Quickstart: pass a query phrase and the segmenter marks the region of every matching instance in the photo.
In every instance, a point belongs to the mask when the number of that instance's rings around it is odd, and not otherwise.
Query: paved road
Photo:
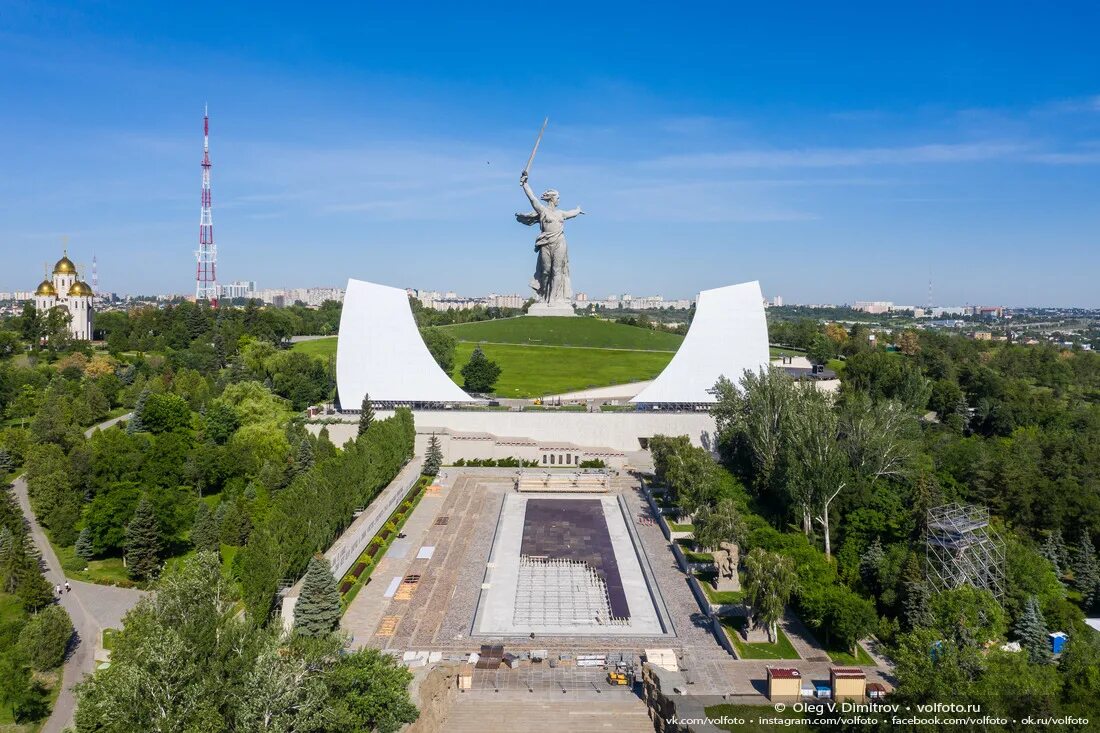
[[[72,687],[94,670],[96,649],[103,628],[119,628],[123,615],[142,597],[139,591],[70,580],[72,591],[62,595],[60,602],[71,618],[76,632],[73,649],[63,668],[62,689],[49,718],[40,729],[41,733],[60,733],[67,727],[72,726],[76,702]],[[45,578],[53,586],[64,584],[65,578],[60,562],[31,509],[24,475],[13,483],[13,490],[19,505],[29,525],[31,537],[40,551]],[[85,434],[90,436],[95,429],[109,427],[130,416],[124,415],[107,421],[88,430]]]
[[[94,426],[86,430],[84,434],[86,438],[90,438],[93,433],[97,430],[106,429],[122,421],[130,419],[133,413],[126,413],[126,414],[115,417]]]

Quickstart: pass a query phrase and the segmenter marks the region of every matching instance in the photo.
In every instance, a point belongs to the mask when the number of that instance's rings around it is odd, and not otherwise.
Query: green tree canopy
[[[464,380],[464,389],[469,392],[478,393],[488,393],[492,391],[493,386],[501,374],[501,367],[486,357],[480,346],[476,346],[468,362],[462,368],[460,372]]]

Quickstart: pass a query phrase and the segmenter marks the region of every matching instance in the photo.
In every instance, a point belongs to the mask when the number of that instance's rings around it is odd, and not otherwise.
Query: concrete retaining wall
[[[460,410],[415,410],[414,421],[418,433],[429,433],[446,429],[467,433],[484,432],[499,436],[521,437],[547,441],[566,441],[583,446],[602,446],[624,451],[641,450],[640,440],[657,435],[687,435],[694,445],[714,450],[715,419],[706,412],[527,412]],[[331,440],[339,446],[356,436],[357,422],[327,424]],[[376,410],[376,418],[383,419],[393,414],[392,410]]]

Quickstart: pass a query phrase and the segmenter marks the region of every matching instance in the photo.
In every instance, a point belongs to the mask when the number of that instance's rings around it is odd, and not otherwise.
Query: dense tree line
[[[294,478],[288,486],[277,493],[262,517],[258,517],[246,547],[242,550],[240,567],[243,596],[249,610],[257,619],[266,619],[271,610],[280,580],[297,578],[302,575],[312,555],[327,548],[338,534],[351,522],[355,510],[366,506],[395,476],[412,454],[415,435],[411,411],[402,407],[390,418],[374,421],[366,432],[344,446],[342,450]]]
[[[746,524],[738,542],[794,561],[793,606],[819,633],[851,640],[875,631],[898,664],[899,698],[915,702],[962,699],[982,702],[984,712],[1012,715],[1089,711],[1100,691],[1100,680],[1080,671],[1100,661],[1100,645],[1082,621],[1100,602],[1100,572],[1094,548],[1100,525],[1100,354],[1041,345],[994,344],[911,330],[889,334],[890,346],[872,344],[860,330],[818,325],[805,330],[804,345],[826,338],[845,359],[840,393],[829,398],[772,370],[717,384],[717,447],[735,480],[717,496],[702,457],[683,461],[687,442],[676,448],[678,468],[670,464],[660,443],[654,449],[654,461],[704,530],[723,496],[734,500]],[[991,529],[1005,545],[1006,585],[1000,599],[981,589],[938,590],[928,579],[923,547],[927,509],[953,501],[985,505],[993,516]],[[1048,632],[1066,631],[1070,644],[1056,665],[1050,662]],[[1008,640],[1020,643],[1023,652],[999,651]]]
[[[8,424],[0,430],[0,456],[5,473],[24,468],[33,509],[59,548],[67,572],[88,572],[88,563],[126,561],[125,571],[135,583],[158,588],[157,603],[142,604],[128,619],[109,674],[97,675],[83,687],[78,726],[81,730],[179,730],[180,720],[210,730],[254,730],[256,718],[289,730],[395,730],[416,716],[405,691],[408,673],[376,654],[346,654],[342,640],[322,629],[312,629],[312,641],[283,637],[279,622],[267,623],[278,582],[300,576],[306,566],[397,473],[413,451],[412,413],[402,409],[341,450],[332,444],[325,429],[313,436],[293,413],[330,395],[333,373],[323,362],[275,347],[279,332],[268,342],[247,334],[229,335],[249,308],[209,321],[209,312],[184,305],[169,310],[173,319],[134,314],[134,324],[149,319],[151,341],[126,347],[164,351],[107,354],[76,345],[67,353],[13,351],[0,362],[0,403]],[[0,530],[0,581],[28,609],[40,608],[52,599],[18,523]],[[28,641],[0,659],[24,680],[49,650]],[[46,694],[27,685],[2,689],[3,700],[35,716],[29,705]],[[204,573],[203,587],[218,588],[218,604],[183,609],[191,600],[201,605],[208,600],[188,589],[189,600],[171,594]],[[133,414],[118,425],[84,436],[82,428],[129,409]],[[227,646],[213,651],[199,640],[224,633]],[[216,558],[225,550],[235,557],[223,579]],[[5,610],[0,636],[19,639]],[[180,323],[193,325],[186,343],[177,330]],[[231,619],[244,602],[248,623]],[[38,636],[49,637],[43,613]],[[380,697],[377,685],[390,685]]]
[[[63,663],[73,628],[67,613],[59,606],[53,605],[55,598],[53,591],[41,573],[39,554],[26,530],[24,519],[7,482],[0,484],[0,707],[7,708],[16,723],[28,723],[45,717],[48,713],[50,696],[39,673],[55,669]]]
[[[757,504],[743,484],[726,468],[715,464],[708,450],[692,446],[686,436],[673,437],[655,436],[650,442],[657,480],[673,491],[677,504],[692,514],[697,527],[696,538],[705,547],[716,547],[722,541],[736,542],[750,557],[757,550],[785,559],[792,564],[793,575],[786,595],[792,599],[809,625],[819,631],[826,642],[849,648],[876,629],[877,618],[873,604],[840,582],[836,566],[804,534],[780,531],[757,511]],[[771,626],[778,617],[773,613],[763,615],[766,623]],[[762,562],[771,569],[778,564],[773,558]],[[747,586],[754,587],[754,581],[750,578]],[[761,611],[761,603],[754,610]]]
[[[234,591],[222,575],[217,554],[202,551],[159,581],[156,593],[143,599],[124,619],[124,629],[118,634],[109,667],[98,671],[79,685],[76,730],[82,733],[107,733],[199,731],[247,731],[274,730],[298,733],[324,733],[340,731],[375,731],[393,733],[418,717],[406,690],[412,675],[391,658],[373,649],[345,650],[345,638],[333,633],[284,635],[279,624],[267,626],[250,623],[236,613]]]

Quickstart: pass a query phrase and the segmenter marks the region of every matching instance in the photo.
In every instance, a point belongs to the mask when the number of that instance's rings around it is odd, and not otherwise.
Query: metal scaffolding
[[[953,503],[929,509],[927,515],[926,554],[928,581],[939,590],[955,589],[967,585],[988,590],[999,600],[1003,595],[1005,580],[1005,547],[1003,541],[989,530],[989,513],[985,507]]]

